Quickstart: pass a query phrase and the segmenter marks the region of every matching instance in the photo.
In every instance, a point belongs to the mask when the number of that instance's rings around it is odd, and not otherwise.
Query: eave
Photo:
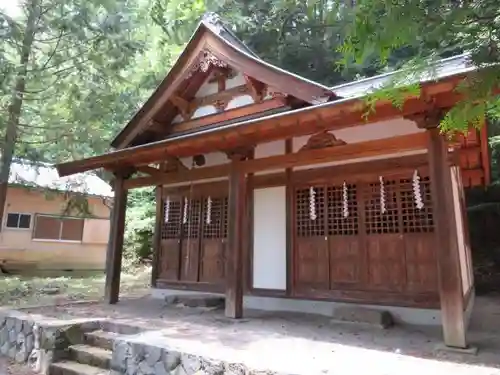
[[[423,83],[420,97],[409,97],[401,108],[395,108],[390,101],[380,101],[375,104],[375,111],[366,116],[366,105],[362,96],[330,102],[318,105],[225,125],[189,134],[179,135],[160,141],[116,151],[82,160],[60,164],[56,166],[60,175],[64,176],[93,169],[102,168],[110,170],[118,170],[136,165],[152,163],[163,160],[167,156],[187,156],[219,150],[225,150],[246,145],[311,134],[324,130],[333,130],[356,126],[361,126],[365,123],[388,120],[393,118],[426,112],[436,108],[449,109],[462,97],[455,92],[455,88],[464,79],[466,75],[455,75],[441,80]]]

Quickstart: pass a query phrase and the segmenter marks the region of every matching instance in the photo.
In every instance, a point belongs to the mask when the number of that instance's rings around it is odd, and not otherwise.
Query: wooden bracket
[[[447,109],[433,108],[429,110],[424,112],[408,115],[403,117],[406,119],[415,122],[420,129],[430,129],[437,128],[447,112]]]
[[[174,94],[169,99],[169,100],[179,111],[181,115],[185,121],[189,120],[191,116],[191,110],[190,103],[186,100],[183,98],[179,96]]]
[[[266,86],[265,84],[249,76],[245,75],[244,74],[244,78],[246,82],[246,84],[255,103],[258,103],[262,101],[264,96],[264,93]]]
[[[179,158],[169,155],[168,154],[165,158],[165,172],[171,172],[186,171],[190,169],[184,165],[179,159]]]
[[[242,161],[250,159],[253,153],[254,149],[254,147],[241,147],[239,148],[233,149],[225,151],[226,154],[228,158],[232,161]]]
[[[147,165],[143,165],[145,166],[138,166],[136,167],[137,171],[147,174],[153,177],[159,177],[163,175],[163,173],[160,169]]]

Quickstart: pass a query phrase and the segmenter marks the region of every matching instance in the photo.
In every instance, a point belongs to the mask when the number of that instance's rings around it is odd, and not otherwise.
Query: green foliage
[[[156,209],[155,202],[155,194],[153,189],[149,188],[132,190],[128,199],[125,236],[125,249],[126,257],[134,261],[146,258],[150,258],[152,253],[152,243],[154,234],[155,216]]]
[[[500,116],[500,103],[494,92],[498,87],[500,76],[498,40],[500,40],[500,13],[497,0],[455,1],[435,0],[423,2],[419,0],[398,1],[382,0],[359,0],[353,10],[353,22],[348,25],[345,39],[339,50],[343,55],[342,64],[347,65],[354,61],[360,63],[376,56],[384,64],[388,63],[394,52],[403,48],[411,49],[420,62],[435,59],[436,56],[445,57],[461,52],[469,52],[474,65],[480,69],[470,76],[465,85],[458,88],[463,98],[447,115],[441,124],[441,131],[446,132],[463,132],[471,126],[481,127],[487,115],[496,117]],[[412,68],[419,69],[422,65],[416,62]]]
[[[243,42],[263,59],[280,67],[316,81],[330,85],[377,73],[382,67],[371,62],[363,65],[351,64],[340,71],[338,62],[343,55],[336,49],[342,43],[345,28],[349,20],[349,8],[344,3],[329,0],[305,1],[279,0],[280,1],[265,0],[186,1],[180,0],[155,0],[151,13],[154,22],[162,28],[166,43],[185,44],[205,11],[211,11],[220,14],[227,24]]]

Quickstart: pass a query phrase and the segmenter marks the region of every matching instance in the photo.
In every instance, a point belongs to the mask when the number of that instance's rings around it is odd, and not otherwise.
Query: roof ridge
[[[223,19],[218,13],[209,11],[210,12],[205,12],[201,19],[201,23],[218,35],[223,38],[230,43],[242,49],[254,57],[260,60],[260,57],[237,36],[231,28],[227,26]]]

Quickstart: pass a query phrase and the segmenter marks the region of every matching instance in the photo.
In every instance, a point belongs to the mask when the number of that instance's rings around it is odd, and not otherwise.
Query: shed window
[[[52,216],[41,215],[37,215],[36,220],[34,234],[34,239],[72,241],[81,241],[83,236],[84,220],[79,218],[72,218],[64,217],[64,218]]]
[[[6,224],[7,229],[8,228],[25,229],[30,229],[31,225],[31,215],[29,214],[13,213],[8,213],[7,215]]]

